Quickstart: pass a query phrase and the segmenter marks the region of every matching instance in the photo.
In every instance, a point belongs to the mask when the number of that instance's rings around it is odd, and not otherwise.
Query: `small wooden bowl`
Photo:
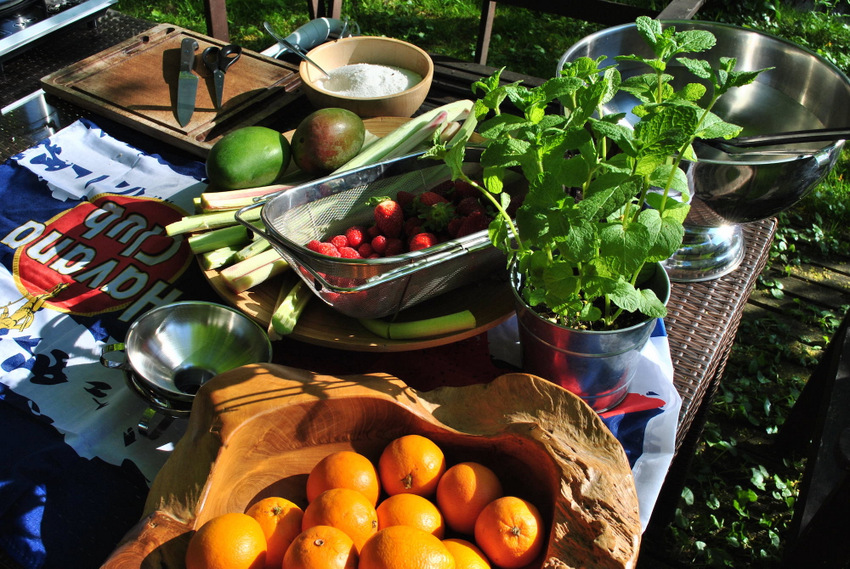
[[[416,73],[423,77],[420,82],[406,90],[396,94],[378,97],[348,97],[325,89],[319,85],[325,76],[314,66],[302,60],[299,68],[303,89],[309,101],[316,108],[338,107],[348,109],[364,118],[384,116],[411,117],[425,100],[433,79],[434,67],[432,59],[425,51],[414,45],[394,38],[367,36],[353,36],[322,44],[308,52],[307,56],[328,72],[349,64],[363,63],[399,67]]]
[[[632,475],[623,448],[598,417],[582,400],[552,383],[528,374],[506,374],[490,383],[420,392],[385,374],[333,377],[273,364],[254,364],[223,373],[202,386],[195,399],[187,431],[151,486],[144,518],[133,528],[103,566],[109,569],[151,567],[181,569],[191,533],[212,517],[229,512],[243,512],[253,503],[267,496],[284,496],[306,508],[305,484],[308,473],[321,458],[336,450],[356,450],[375,461],[388,441],[410,432],[430,437],[444,450],[449,464],[472,459],[488,465],[501,477],[506,493],[522,497],[537,505],[546,521],[549,542],[535,567],[584,567],[625,569],[636,564],[641,534],[637,496]]]

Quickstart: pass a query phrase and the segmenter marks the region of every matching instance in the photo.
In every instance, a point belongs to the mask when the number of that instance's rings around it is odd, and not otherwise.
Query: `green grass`
[[[814,340],[779,318],[752,320],[745,315],[691,471],[674,524],[664,537],[664,549],[671,564],[683,567],[775,567],[782,552],[783,538],[791,518],[804,463],[771,454],[771,443],[847,307],[835,310],[794,302],[790,310],[797,322],[814,331]],[[844,158],[828,179],[796,207],[780,216],[780,226],[771,251],[770,268],[761,278],[756,293],[782,298],[781,280],[774,277],[808,259],[850,258],[848,161]],[[358,23],[363,34],[392,36],[410,41],[431,52],[471,61],[478,28],[479,0],[348,0],[342,13]],[[846,72],[850,69],[850,30],[841,12],[848,11],[848,0],[816,0],[814,10],[797,11],[779,2],[763,0],[711,0],[699,15],[701,19],[723,21],[766,31],[811,48]],[[553,75],[559,57],[572,43],[602,26],[562,18],[542,17],[521,9],[498,6],[488,64],[542,77]],[[305,0],[230,0],[228,4],[231,39],[259,52],[273,43],[261,28],[265,19],[286,34],[309,21]],[[200,0],[173,0],[152,10],[146,0],[119,0],[118,10],[157,22],[167,22],[204,32],[205,24]],[[635,0],[634,4],[652,7],[652,2]]]
[[[413,2],[398,0],[360,0],[343,4],[343,16],[357,23],[364,35],[387,35],[412,42],[430,52],[466,60],[473,58],[480,16],[479,0],[429,0]],[[498,6],[488,63],[496,68],[507,64],[514,71],[542,77],[553,75],[560,55],[577,40],[602,26],[556,17],[541,19],[529,11],[508,6]],[[287,34],[308,22],[307,2],[303,0],[254,0],[247,2],[230,0],[227,7],[231,40],[256,51],[261,51],[274,43],[261,27],[266,19],[281,33]],[[201,0],[170,0],[153,8],[144,0],[119,0],[117,9],[128,14],[158,22],[165,22],[201,32],[207,31]]]

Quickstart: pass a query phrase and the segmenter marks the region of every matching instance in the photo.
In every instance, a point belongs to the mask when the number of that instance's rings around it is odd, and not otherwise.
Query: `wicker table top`
[[[686,470],[703,428],[708,405],[716,391],[745,306],[757,278],[765,264],[776,227],[774,219],[743,225],[746,248],[745,258],[739,268],[726,276],[707,282],[674,284],[666,321],[674,370],[674,383],[682,398],[676,457],[657,505],[653,521],[667,522],[680,495]],[[0,160],[4,160],[87,113],[70,104],[39,92],[41,77],[144,31],[154,25],[110,10],[93,26],[89,25],[56,32],[55,38],[3,62],[0,86],[0,123]],[[472,81],[491,73],[495,68],[437,58],[434,86],[426,106],[436,106],[457,98],[470,96],[469,86]],[[49,110],[50,124],[36,127],[18,112],[9,110],[17,100],[31,95]],[[442,353],[449,354],[469,349],[471,343],[446,347]],[[374,356],[353,355],[346,364],[357,365]],[[524,79],[531,83],[542,80],[507,73],[502,76],[508,80]],[[475,366],[474,360],[463,365]],[[1,554],[0,567],[5,567]]]

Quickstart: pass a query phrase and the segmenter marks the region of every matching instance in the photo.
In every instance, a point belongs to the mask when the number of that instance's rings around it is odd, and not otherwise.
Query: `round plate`
[[[317,299],[312,299],[300,317],[290,338],[313,344],[346,350],[383,352],[417,350],[451,343],[475,336],[492,328],[508,319],[513,313],[513,299],[507,281],[485,275],[477,282],[448,292],[399,313],[397,320],[415,320],[440,316],[468,309],[474,314],[477,325],[474,329],[433,337],[410,340],[390,340],[375,335],[363,328],[357,320],[339,313]],[[275,278],[241,293],[235,293],[227,287],[216,270],[205,270],[204,274],[218,295],[229,304],[241,310],[264,326],[268,327],[283,278]],[[364,120],[367,130],[376,136],[382,137],[410,119],[399,117],[379,117]],[[284,134],[291,139],[293,130]]]

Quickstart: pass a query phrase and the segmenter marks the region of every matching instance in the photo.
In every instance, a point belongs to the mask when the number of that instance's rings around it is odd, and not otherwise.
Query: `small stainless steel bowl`
[[[170,304],[150,310],[133,323],[128,331],[125,346],[127,358],[138,379],[155,392],[168,399],[187,401],[192,399],[200,386],[215,375],[246,364],[269,361],[271,357],[271,343],[265,331],[255,322],[238,310],[220,304],[198,301],[188,301]]]
[[[131,388],[164,414],[170,410],[187,411],[201,385],[218,374],[244,365],[270,361],[272,354],[271,343],[266,332],[245,314],[233,308],[215,303],[200,301],[184,301],[157,307],[143,314],[129,327],[125,342],[105,346],[101,359],[103,365],[110,368],[120,368],[132,379]],[[108,354],[123,351],[124,361],[115,361]]]

